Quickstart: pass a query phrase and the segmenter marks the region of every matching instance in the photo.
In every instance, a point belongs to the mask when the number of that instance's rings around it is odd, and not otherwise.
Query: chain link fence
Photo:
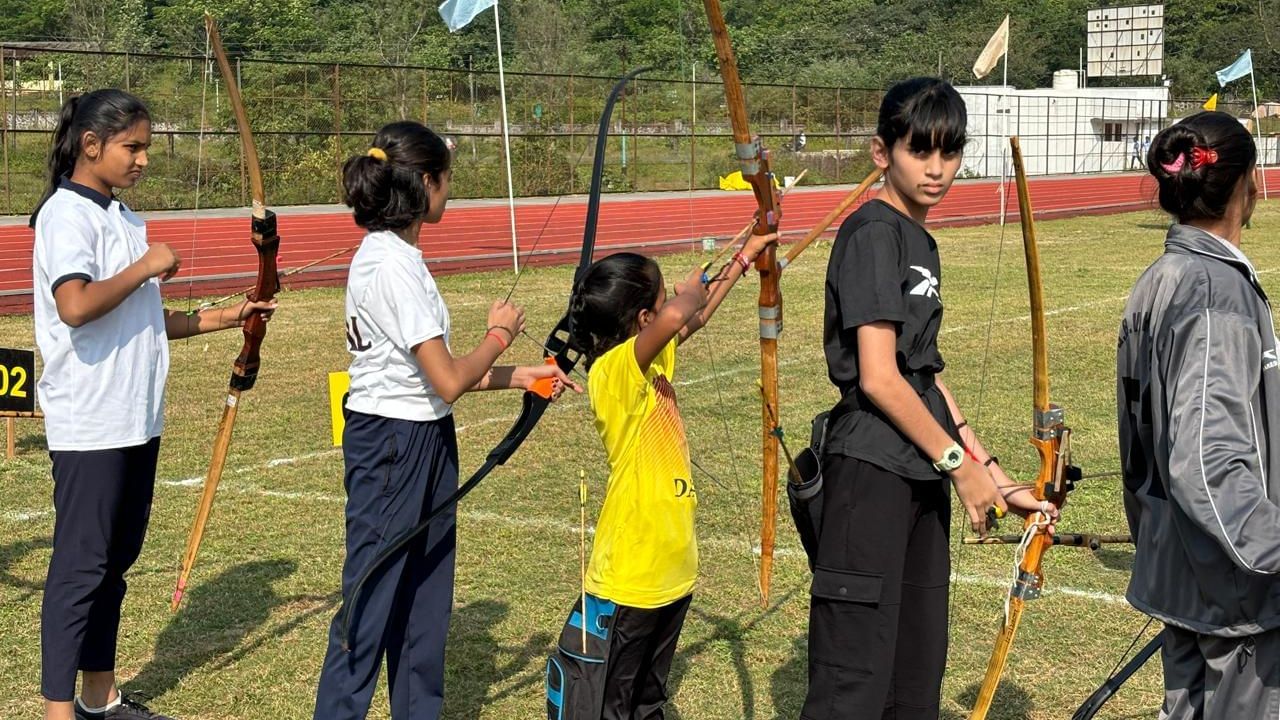
[[[453,191],[456,197],[506,196],[498,73],[465,69],[270,60],[242,58],[233,60],[259,150],[269,200],[273,205],[326,204],[341,201],[340,170],[347,157],[365,151],[377,127],[403,117],[422,121],[458,142]],[[46,184],[45,161],[59,106],[66,98],[99,87],[119,87],[142,97],[152,112],[153,147],[147,181],[123,194],[133,208],[150,210],[248,205],[248,188],[243,159],[223,80],[208,57],[96,52],[0,44],[0,213],[29,213]],[[640,77],[629,86],[614,113],[605,166],[604,189],[608,192],[691,190],[719,187],[719,178],[737,169],[719,76],[681,79]],[[773,151],[773,166],[778,175],[795,175],[807,167],[810,185],[858,182],[871,168],[867,142],[874,131],[881,90],[801,85],[748,83],[745,89],[752,127]],[[584,193],[589,183],[599,111],[615,77],[507,72],[506,78],[515,192],[522,197]],[[1132,139],[1128,130],[1114,132],[1107,118],[1151,114],[1150,102],[1127,98],[1114,88],[1099,122],[1097,108],[1081,101],[1039,126],[1029,119],[1042,110],[1024,97],[1014,107],[1029,137],[1045,137],[1043,154],[1028,142],[1028,157],[1075,157],[1072,162],[1031,160],[1032,172],[1094,172],[1115,170]],[[962,88],[970,107],[972,144],[966,153],[966,175],[1000,176],[1002,128],[991,119],[1001,99]],[[1152,132],[1199,105],[1169,100],[1149,128]],[[1273,148],[1280,119],[1270,119]]]

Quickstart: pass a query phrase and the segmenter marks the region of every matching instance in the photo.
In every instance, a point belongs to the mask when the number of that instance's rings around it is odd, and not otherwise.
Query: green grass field
[[[168,604],[240,334],[229,333],[175,342],[155,505],[147,546],[132,573],[119,652],[119,670],[126,687],[154,694],[153,708],[187,719],[309,718],[328,622],[336,607],[342,548],[341,453],[331,446],[326,374],[346,367],[341,289],[285,293],[265,344],[258,386],[244,397],[231,455],[185,607],[171,616]],[[754,280],[745,280],[705,331],[685,345],[676,384],[694,459],[716,477],[697,474],[702,571],[671,679],[670,718],[795,718],[804,695],[808,571],[789,517],[779,517],[779,548],[770,607],[760,608],[753,546],[759,530],[759,424]],[[584,469],[591,483],[589,522],[600,506],[606,470],[585,397],[571,397],[553,407],[524,447],[462,503],[446,709],[448,718],[535,718],[543,712],[542,664],[579,588],[577,476]],[[1123,301],[1137,274],[1159,254],[1167,222],[1156,212],[1040,223],[1054,400],[1065,408],[1074,433],[1076,460],[1088,475],[1117,469],[1113,387],[1115,335]],[[1030,448],[1030,336],[1021,240],[1016,225],[940,231],[947,313],[941,343],[948,362],[947,380],[986,443],[1019,478],[1030,479],[1037,462]],[[1145,621],[1123,602],[1132,548],[1116,545],[1099,551],[1053,548],[1046,560],[1047,592],[1028,609],[992,714],[992,720],[1065,719],[1105,676]],[[8,648],[0,657],[0,688],[16,717],[38,715],[39,603],[52,533],[50,469],[39,422],[21,421],[18,459],[0,464],[0,629]],[[1011,569],[1011,546],[963,547],[954,521],[950,657],[944,690],[944,718],[965,718],[986,667]],[[803,444],[810,416],[835,402],[821,353],[822,284],[829,244],[818,244],[783,274],[785,330],[780,346],[782,420],[796,446]],[[475,468],[518,413],[517,393],[466,396],[457,406],[463,469]],[[510,287],[510,272],[441,277],[460,350],[481,339],[487,305]],[[1062,531],[1126,533],[1118,478],[1082,482],[1063,514]],[[571,268],[529,269],[516,292],[534,337],[543,337],[563,311]],[[1280,245],[1270,242],[1280,224],[1280,204],[1261,207],[1244,243],[1271,292],[1280,292]],[[1153,662],[1125,686],[1099,717],[1155,718],[1161,697],[1158,663]],[[7,346],[32,347],[31,317],[3,317],[0,332]],[[685,254],[660,259],[669,279],[682,274],[703,256]],[[536,362],[541,350],[522,340],[508,353],[511,361]],[[385,697],[379,694],[370,717],[386,717]]]

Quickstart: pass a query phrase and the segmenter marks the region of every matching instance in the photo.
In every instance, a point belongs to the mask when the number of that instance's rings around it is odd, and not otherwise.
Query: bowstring
[[[205,37],[205,50],[202,63],[202,74],[199,129],[198,135],[196,178],[191,231],[190,252],[191,262],[188,271],[188,295],[185,315],[189,324],[193,315],[198,315],[200,308],[192,309],[197,250],[198,228],[200,212],[203,175],[203,151],[207,118],[207,94],[210,76],[212,71],[211,60],[211,37],[207,26],[204,31]],[[191,335],[188,334],[184,341],[186,347],[189,347]]]
[[[999,206],[1000,229],[996,261],[994,266],[991,284],[991,299],[985,331],[985,342],[981,364],[978,397],[973,418],[973,422],[969,424],[975,433],[980,425],[984,407],[994,319],[998,301],[1003,253],[1006,241],[1007,224],[1005,220],[1011,195],[1008,184],[1014,180],[1005,173],[1001,183],[997,188],[997,193],[1000,197]],[[959,546],[963,547],[968,523],[968,514],[962,514],[962,519],[958,524]],[[948,623],[950,626],[954,609],[955,593],[948,592]],[[1007,608],[1005,614],[1007,620]]]

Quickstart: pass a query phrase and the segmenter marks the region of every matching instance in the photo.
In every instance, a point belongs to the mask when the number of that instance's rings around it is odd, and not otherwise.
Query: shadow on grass
[[[808,678],[807,635],[801,634],[794,639],[791,658],[775,671],[771,679],[771,694],[775,718],[795,718],[799,717],[806,698]],[[939,720],[962,720],[967,716],[950,709],[945,708],[940,711]]]
[[[25,434],[19,437],[15,443],[15,453],[22,454],[40,452],[44,452],[47,459],[47,439],[43,432],[31,434]]]
[[[1132,571],[1134,559],[1134,550],[1130,547],[1126,549],[1113,549],[1104,547],[1094,552],[1095,557],[1106,569],[1128,572]]]
[[[782,596],[767,609],[746,621],[740,616],[717,615],[700,608],[694,603],[689,612],[710,628],[709,634],[697,641],[680,647],[673,662],[668,684],[668,697],[674,697],[681,681],[691,664],[703,653],[710,651],[719,653],[717,646],[726,646],[737,682],[740,712],[733,716],[747,720],[754,720],[758,717],[754,699],[754,685],[750,671],[748,637],[757,626],[776,613],[796,595],[794,590]],[[669,703],[665,708],[667,717],[673,720],[679,720],[683,717],[673,704]]]
[[[1034,705],[1030,696],[1019,684],[1003,680],[997,688],[991,707],[990,716],[993,720],[1029,720]],[[956,697],[956,702],[965,708],[972,708],[976,700],[981,684],[973,683]],[[952,712],[952,717],[956,717]]]
[[[479,600],[456,609],[451,620],[447,654],[447,679],[444,717],[469,720],[479,717],[484,707],[512,695],[526,695],[544,685],[543,660],[552,650],[555,638],[551,632],[535,632],[519,646],[502,646],[492,632],[509,615],[509,605],[492,600]],[[517,674],[531,664],[537,666],[534,671]],[[498,663],[499,657],[507,657],[506,662]]]
[[[215,661],[226,662],[249,651],[240,647],[241,643],[267,621],[275,607],[294,600],[277,594],[273,585],[297,571],[296,563],[290,560],[277,559],[249,562],[230,568],[208,582],[197,585],[189,591],[185,605],[159,635],[152,660],[122,688],[127,691],[142,691],[153,697],[160,697],[178,685],[186,676]],[[268,633],[271,637],[257,639],[251,648],[276,639],[297,624],[292,618],[287,624]]]
[[[791,657],[773,673],[771,680],[771,694],[775,718],[799,718],[807,693],[808,677],[807,634],[801,634],[793,639]]]
[[[20,595],[13,602],[24,603],[43,591],[43,582],[17,576],[12,571],[12,567],[33,553],[46,551],[52,547],[52,536],[45,536],[36,538],[28,538],[0,545],[0,584],[18,590]]]

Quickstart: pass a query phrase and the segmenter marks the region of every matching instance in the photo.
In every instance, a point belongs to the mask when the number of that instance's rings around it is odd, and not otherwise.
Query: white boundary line
[[[463,521],[557,533],[577,537],[581,527],[571,522],[552,519],[531,517],[514,517],[485,510],[463,510],[458,513]],[[303,501],[337,505],[345,504],[346,497],[337,494],[305,491],[278,491],[250,485],[223,484],[219,491],[289,501]],[[1110,593],[1063,586],[1045,588],[1045,595],[1059,594],[1110,605],[1129,605],[1124,597]],[[742,552],[744,544],[742,540],[704,536],[697,541],[700,547],[729,553]],[[1009,581],[1001,578],[964,574],[952,574],[951,581],[960,584],[1005,589]],[[10,511],[1,516],[6,522],[26,522],[53,515],[52,509],[34,509],[25,511]],[[202,479],[183,479],[157,480],[160,487],[187,489],[198,487]],[[332,450],[293,458],[285,458],[269,461],[261,467],[276,467],[294,463],[302,459],[332,454]],[[775,557],[802,557],[800,549],[784,546],[775,549]],[[589,525],[586,530],[589,535],[595,535],[595,525]],[[759,555],[759,546],[752,544],[752,554]],[[254,468],[239,468],[236,473],[242,473]]]

